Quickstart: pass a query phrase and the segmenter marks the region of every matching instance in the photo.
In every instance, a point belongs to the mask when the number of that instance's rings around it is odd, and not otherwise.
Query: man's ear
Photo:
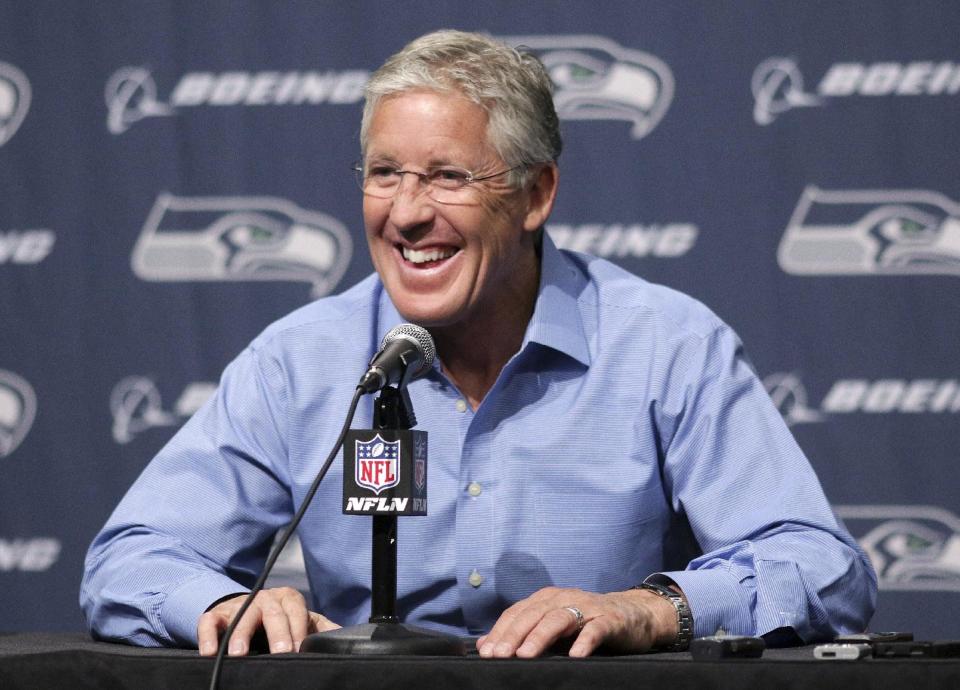
[[[535,178],[528,190],[528,201],[526,213],[524,219],[524,230],[531,232],[537,230],[544,225],[552,210],[556,196],[559,180],[559,172],[555,161],[544,164],[539,164]]]

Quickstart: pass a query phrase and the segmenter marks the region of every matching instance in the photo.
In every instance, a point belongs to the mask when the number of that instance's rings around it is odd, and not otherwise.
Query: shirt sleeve
[[[694,618],[695,636],[713,635],[719,628],[731,634],[764,635],[787,627],[806,642],[864,630],[875,606],[877,579],[866,555],[832,513],[816,475],[745,358],[740,340],[727,326],[720,326],[683,357],[687,374],[681,387],[671,392],[659,411],[664,450],[663,473],[673,509],[686,517],[703,553],[682,571],[658,573],[651,580],[674,581],[686,595]]]
[[[216,393],[158,454],[139,477],[89,547],[79,599],[94,637],[144,646],[174,645],[197,646],[197,620],[211,603],[228,594],[248,590],[258,575],[277,529],[288,521],[292,512],[286,465],[287,450],[284,441],[286,399],[282,368],[249,348],[226,369]]]

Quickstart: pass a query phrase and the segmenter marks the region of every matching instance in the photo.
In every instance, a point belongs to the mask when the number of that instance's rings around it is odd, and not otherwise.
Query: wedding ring
[[[584,616],[582,612],[579,608],[573,607],[564,607],[564,609],[572,614],[575,618],[578,633],[583,629],[585,623]]]

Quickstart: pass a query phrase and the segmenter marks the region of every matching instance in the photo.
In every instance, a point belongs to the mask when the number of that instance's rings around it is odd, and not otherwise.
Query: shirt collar
[[[536,343],[559,351],[589,367],[591,359],[577,298],[584,291],[586,279],[553,243],[548,234],[544,231],[542,241],[540,281],[534,312],[527,327],[521,351],[530,343]],[[381,292],[374,352],[390,329],[404,321],[380,281],[379,286]],[[439,361],[434,361],[434,368],[439,368]]]
[[[532,341],[563,353],[589,367],[591,359],[583,324],[578,299],[586,287],[586,278],[555,245],[548,234],[544,231],[542,241],[540,285],[533,315],[528,325],[523,346]]]

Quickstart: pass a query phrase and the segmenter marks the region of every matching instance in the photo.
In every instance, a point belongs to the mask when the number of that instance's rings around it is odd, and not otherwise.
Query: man
[[[210,655],[260,568],[273,535],[297,508],[333,441],[360,374],[385,333],[402,320],[424,325],[436,341],[438,359],[430,373],[408,387],[421,427],[430,432],[430,516],[400,521],[397,607],[406,621],[479,637],[478,648],[483,657],[537,656],[559,639],[570,638],[572,656],[587,656],[603,644],[619,650],[674,649],[717,630],[807,641],[865,628],[875,601],[876,579],[864,554],[834,518],[815,476],[748,365],[734,333],[698,302],[590,257],[560,252],[542,232],[557,193],[560,138],[548,77],[538,61],[479,35],[439,31],[418,39],[388,61],[370,80],[361,131],[364,222],[376,274],[341,295],[315,302],[272,325],[225,370],[217,396],[193,417],[146,469],[91,546],[80,598],[95,636],[138,644],[196,645]],[[312,594],[310,606],[290,588],[262,591],[234,634],[229,652],[244,655],[256,630],[263,627],[273,652],[293,651],[308,633],[363,621],[369,614],[369,520],[341,515],[339,468],[325,481],[299,530]],[[361,408],[354,426],[370,426],[370,405]],[[697,555],[683,570],[684,547]]]

